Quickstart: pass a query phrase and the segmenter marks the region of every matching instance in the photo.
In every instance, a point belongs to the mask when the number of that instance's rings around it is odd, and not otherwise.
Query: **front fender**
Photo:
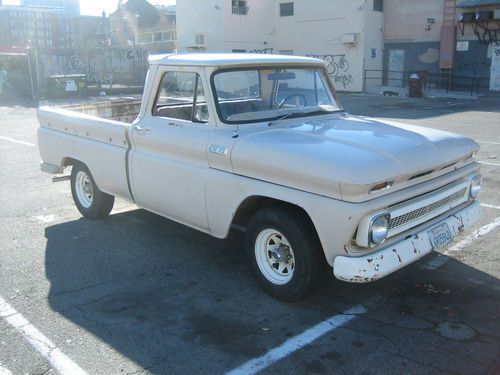
[[[238,209],[244,201],[251,197],[258,196],[282,201],[300,207],[308,214],[316,230],[324,251],[328,263],[333,266],[334,259],[338,255],[346,254],[346,245],[350,242],[360,218],[366,213],[366,207],[302,191],[222,171],[211,169],[208,177],[206,190],[207,198],[207,212],[211,235],[220,238],[226,238]]]

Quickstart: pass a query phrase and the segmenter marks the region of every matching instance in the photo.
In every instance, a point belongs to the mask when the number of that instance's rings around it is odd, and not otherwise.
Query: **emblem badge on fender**
[[[227,155],[229,150],[227,147],[219,145],[217,145],[211,144],[213,145],[209,145],[208,150],[211,154],[212,153],[223,155]]]

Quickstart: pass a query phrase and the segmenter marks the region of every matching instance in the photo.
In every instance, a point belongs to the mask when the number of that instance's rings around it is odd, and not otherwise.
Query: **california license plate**
[[[435,249],[442,247],[446,245],[452,241],[452,235],[446,223],[445,223],[433,228],[428,231],[428,235],[432,245]]]

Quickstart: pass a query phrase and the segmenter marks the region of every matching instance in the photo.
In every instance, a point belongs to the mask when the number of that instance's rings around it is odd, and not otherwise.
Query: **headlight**
[[[470,187],[469,194],[470,198],[475,199],[478,195],[481,189],[481,183],[482,179],[481,175],[477,175],[472,178]]]
[[[388,232],[390,218],[390,214],[385,213],[375,217],[370,221],[369,230],[369,241],[371,245],[378,245],[384,242],[387,236]]]

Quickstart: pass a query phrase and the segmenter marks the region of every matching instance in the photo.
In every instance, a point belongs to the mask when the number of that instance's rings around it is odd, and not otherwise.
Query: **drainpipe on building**
[[[37,86],[36,93],[37,91],[37,95],[36,95],[39,100],[40,96],[40,78],[39,74],[38,55],[38,49],[36,45],[35,46],[34,50],[35,64],[35,70]]]
[[[443,12],[444,14],[443,21],[443,25],[441,29],[439,63],[439,67],[443,73],[448,73],[450,76],[454,63],[455,54],[456,36],[455,14],[456,8],[455,0],[445,0]],[[450,79],[448,79],[447,88],[450,89]]]
[[[28,53],[26,54],[28,66],[29,75],[31,91],[32,99],[34,100],[38,99],[36,97],[34,86],[33,74],[31,64],[31,50],[28,50]]]

